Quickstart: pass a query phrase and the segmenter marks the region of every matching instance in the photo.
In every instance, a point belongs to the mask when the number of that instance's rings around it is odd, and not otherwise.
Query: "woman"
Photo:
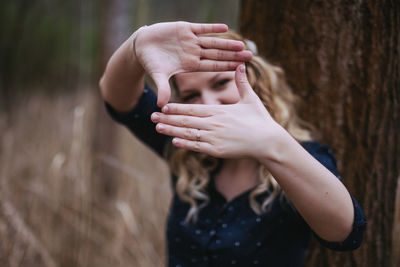
[[[162,155],[171,135],[174,148],[169,154],[174,180],[174,198],[168,220],[167,233],[169,266],[302,266],[308,242],[312,233],[327,247],[338,250],[349,250],[357,248],[361,243],[363,231],[366,224],[361,209],[338,178],[335,161],[330,149],[313,141],[311,132],[304,122],[297,118],[293,107],[295,99],[284,80],[282,71],[246,49],[243,38],[233,33],[226,33],[227,26],[219,24],[195,24],[182,22],[156,24],[138,29],[111,57],[100,83],[101,91],[111,116],[128,127],[137,136]],[[144,73],[151,75],[158,89],[158,97],[144,86]],[[179,103],[168,103],[171,93],[168,80],[172,77]]]

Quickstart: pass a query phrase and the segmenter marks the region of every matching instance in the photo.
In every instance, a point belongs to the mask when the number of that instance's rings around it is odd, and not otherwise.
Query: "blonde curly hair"
[[[247,49],[252,50],[254,55],[250,61],[246,63],[246,71],[249,82],[251,86],[275,121],[283,127],[298,141],[307,141],[312,140],[313,127],[297,117],[295,110],[295,106],[298,101],[297,97],[293,94],[285,79],[284,72],[280,67],[272,65],[260,56],[254,53],[254,44],[245,39],[240,35],[232,31],[226,33],[214,35],[223,38],[243,41],[246,45]],[[209,203],[209,196],[207,192],[207,187],[210,181],[210,172],[216,169],[219,160],[208,155],[179,148],[174,148],[169,161],[172,172],[178,178],[174,188],[181,200],[190,204],[190,208],[186,217],[186,222],[196,222],[199,211]],[[259,184],[250,192],[249,199],[250,206],[255,213],[259,215],[265,212],[267,208],[281,192],[280,186],[266,168],[260,165],[258,174]],[[268,191],[271,193],[259,203],[256,197]],[[173,78],[172,83],[175,88],[175,94],[179,102],[179,94],[176,83]]]

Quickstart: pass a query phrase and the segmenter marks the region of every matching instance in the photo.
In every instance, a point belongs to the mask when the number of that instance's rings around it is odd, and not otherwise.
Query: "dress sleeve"
[[[136,106],[130,111],[122,113],[117,111],[111,107],[112,106],[105,101],[105,106],[108,113],[114,120],[120,123],[125,126],[136,136],[142,141],[154,150],[161,156],[163,156],[164,147],[169,137],[158,133],[155,129],[155,124],[151,121],[150,117],[152,113],[157,111],[159,112],[161,111],[157,104],[157,97],[153,91],[146,87]]]
[[[317,234],[313,233],[322,245],[333,250],[342,251],[354,250],[360,246],[363,238],[363,234],[366,226],[366,220],[363,212],[359,204],[355,198],[352,195],[351,198],[353,203],[354,211],[354,216],[353,227],[352,231],[346,239],[342,242],[329,242],[320,238]],[[336,165],[336,161],[332,151],[329,147],[322,145],[316,142],[306,142],[301,145],[316,159],[335,175],[340,180]]]

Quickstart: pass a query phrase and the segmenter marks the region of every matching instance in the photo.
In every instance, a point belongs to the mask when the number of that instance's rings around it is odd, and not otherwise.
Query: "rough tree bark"
[[[282,66],[286,72],[289,82],[296,92],[304,101],[300,108],[301,116],[312,123],[320,130],[324,142],[334,148],[344,183],[363,206],[368,222],[364,243],[357,251],[345,253],[332,252],[313,244],[307,259],[307,266],[395,266],[400,252],[398,236],[393,233],[394,225],[399,225],[400,221],[394,222],[396,187],[399,178],[400,156],[399,134],[400,130],[400,93],[400,2],[396,0],[358,1],[333,0],[321,1],[306,0],[302,1],[287,0],[247,1],[241,0],[240,26],[242,33],[248,38],[256,42],[260,51],[267,59]]]

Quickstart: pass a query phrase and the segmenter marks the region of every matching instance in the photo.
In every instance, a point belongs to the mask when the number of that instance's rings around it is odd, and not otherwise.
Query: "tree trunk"
[[[3,39],[0,43],[1,50],[0,55],[2,59],[0,65],[0,110],[7,112],[10,112],[11,108],[11,102],[12,94],[14,90],[15,74],[18,70],[17,59],[18,52],[17,52],[21,45],[21,40],[20,35],[24,33],[24,26],[34,4],[33,1],[24,0],[14,4],[17,6],[15,14],[7,14],[7,10],[12,10],[9,3],[4,3],[5,8],[0,8],[0,20],[2,24],[0,27],[0,34]],[[9,34],[6,33],[8,29]]]
[[[301,117],[314,124],[323,136],[323,141],[333,148],[337,156],[339,170],[348,189],[359,201],[364,209],[368,224],[363,244],[356,252],[340,253],[329,251],[313,243],[309,253],[306,266],[394,266],[399,251],[399,241],[393,231],[400,221],[395,221],[396,186],[398,182],[400,161],[399,135],[400,131],[400,58],[399,28],[400,24],[400,2],[396,0],[362,1],[293,1],[287,0],[241,1],[240,27],[243,34],[248,38],[256,42],[259,51],[270,61],[282,66],[293,89],[304,101],[299,109]]]
[[[101,76],[109,59],[113,53],[130,35],[133,31],[130,19],[130,4],[128,0],[101,0],[100,2],[99,15],[98,13],[100,28],[100,51],[98,55],[100,64],[99,63],[99,68],[96,72]],[[116,139],[115,124],[111,119],[106,112],[104,104],[102,99],[99,99],[96,113],[97,115],[96,121],[100,122],[96,126],[98,134],[94,141],[94,146],[99,154],[113,155],[115,153],[117,141]],[[102,163],[98,162],[99,166],[95,167],[98,176],[104,180],[105,189],[112,198],[114,196],[116,187],[115,180],[109,178],[115,176],[115,171],[111,168]]]

